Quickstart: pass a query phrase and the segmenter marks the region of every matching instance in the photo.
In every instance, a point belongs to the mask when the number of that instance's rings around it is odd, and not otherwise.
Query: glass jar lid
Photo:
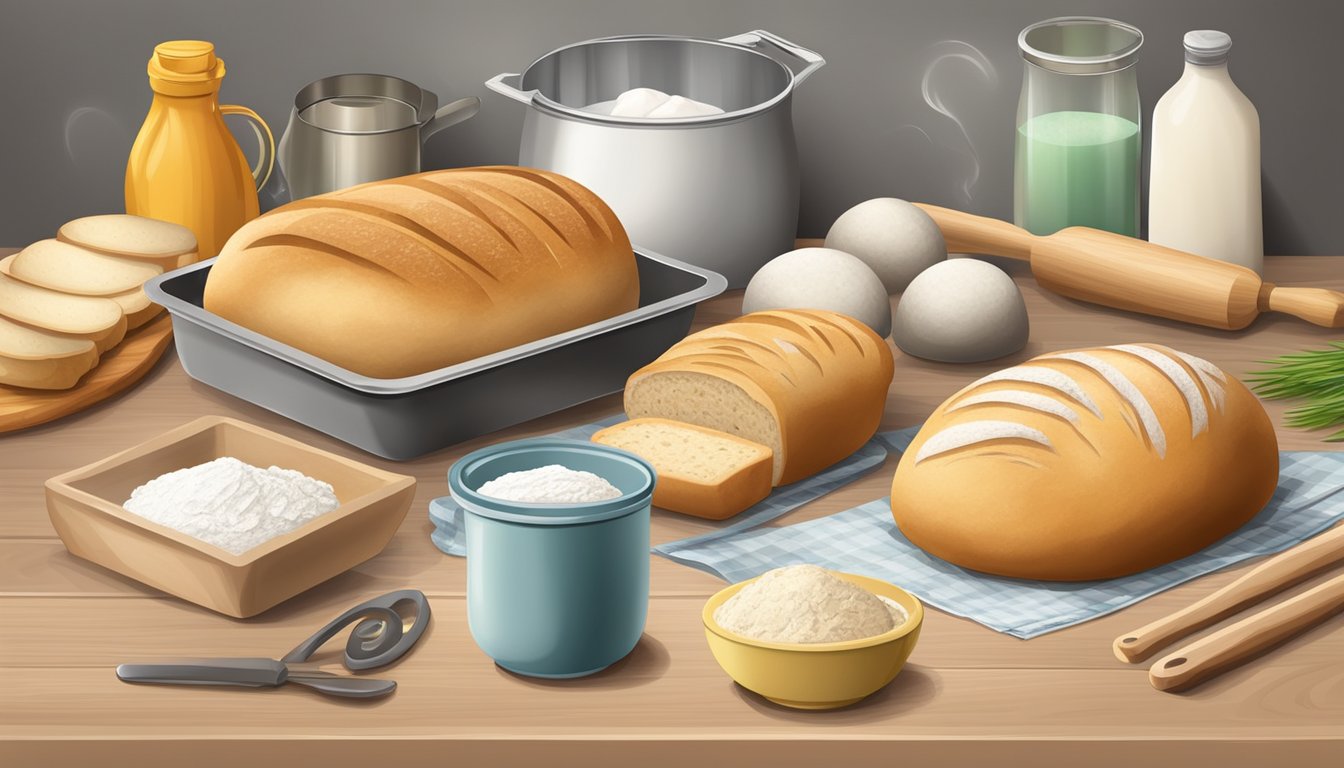
[[[1137,27],[1111,19],[1096,17],[1073,16],[1048,19],[1028,26],[1019,34],[1018,43],[1025,60],[1044,69],[1065,74],[1101,74],[1122,70],[1132,65],[1137,59],[1137,53],[1143,42],[1143,34]]]

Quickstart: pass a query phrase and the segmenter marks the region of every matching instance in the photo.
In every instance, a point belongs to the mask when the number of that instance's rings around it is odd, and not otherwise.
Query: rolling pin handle
[[[1288,287],[1280,287],[1270,283],[1264,283],[1261,288],[1258,300],[1260,310],[1280,312],[1292,315],[1322,327],[1331,328],[1344,327],[1344,293],[1322,288]]]
[[[1037,238],[1029,232],[1007,222],[922,203],[913,204],[929,215],[942,232],[949,253],[971,253],[1004,257],[1029,262],[1033,245]]]

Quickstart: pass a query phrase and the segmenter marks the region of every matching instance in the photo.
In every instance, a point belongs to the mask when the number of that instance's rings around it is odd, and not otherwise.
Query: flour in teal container
[[[1047,235],[1069,226],[1084,226],[1137,237],[1139,226],[1139,169],[1141,140],[1140,125],[1125,118],[1109,114],[1079,111],[1058,111],[1036,115],[1020,125],[1016,139],[1015,193],[1015,222],[1035,234]]]

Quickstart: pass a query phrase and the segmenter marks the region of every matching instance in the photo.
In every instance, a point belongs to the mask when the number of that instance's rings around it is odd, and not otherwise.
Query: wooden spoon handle
[[[1322,288],[1280,287],[1265,283],[1261,290],[1261,309],[1290,314],[1319,326],[1330,328],[1344,327],[1344,293]]]
[[[927,213],[934,221],[942,232],[948,251],[952,253],[972,253],[1006,257],[1030,262],[1032,246],[1037,237],[1010,223],[991,218],[916,202],[915,206]]]
[[[1320,622],[1344,608],[1344,575],[1340,575],[1290,599],[1211,634],[1155,662],[1149,672],[1150,683],[1155,689],[1172,692],[1188,689],[1259,654],[1270,647]]]
[[[1133,662],[1141,661],[1173,641],[1204,628],[1267,596],[1287,588],[1322,569],[1344,561],[1344,525],[1340,525],[1310,540],[1276,555],[1225,587],[1183,609],[1117,638],[1113,645],[1114,654],[1122,661]]]

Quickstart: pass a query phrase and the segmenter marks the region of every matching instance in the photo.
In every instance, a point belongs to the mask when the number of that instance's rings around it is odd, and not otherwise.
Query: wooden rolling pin
[[[1173,692],[1184,690],[1233,667],[1344,609],[1344,575],[1340,575],[1294,597],[1202,638],[1154,663],[1149,672],[1150,685],[1159,690]]]
[[[984,254],[1028,261],[1037,283],[1056,293],[1090,303],[1226,330],[1245,328],[1262,312],[1283,312],[1327,328],[1344,327],[1344,293],[1320,288],[1279,287],[1263,281],[1253,270],[1103,231],[1074,226],[1048,236],[1036,236],[1009,223],[930,205],[916,204],[933,218],[943,233],[949,251]]]
[[[1113,645],[1114,654],[1122,661],[1133,662],[1141,661],[1172,642],[1209,626],[1255,602],[1289,587],[1328,567],[1344,562],[1344,525],[1340,525],[1305,542],[1274,556],[1228,585],[1183,609],[1117,638]]]

